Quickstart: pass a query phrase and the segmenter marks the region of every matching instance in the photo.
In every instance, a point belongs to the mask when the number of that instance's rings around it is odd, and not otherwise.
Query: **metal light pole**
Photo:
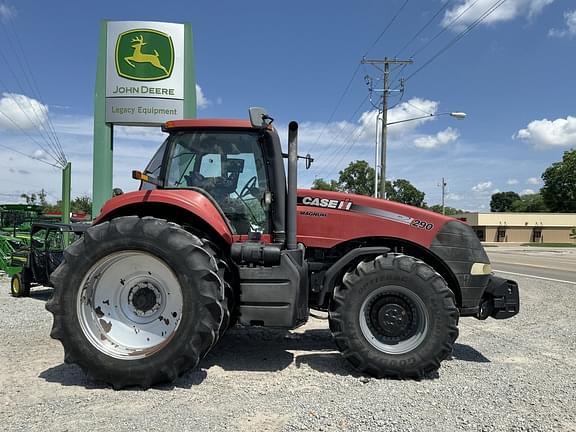
[[[381,152],[380,181],[380,188],[378,196],[380,198],[385,199],[385,179],[386,165],[387,131],[387,126],[411,121],[444,115],[450,115],[458,120],[462,120],[468,115],[464,112],[445,112],[433,114],[391,122],[386,122],[387,117],[386,104],[387,98],[385,97],[385,104],[382,119],[382,133]]]

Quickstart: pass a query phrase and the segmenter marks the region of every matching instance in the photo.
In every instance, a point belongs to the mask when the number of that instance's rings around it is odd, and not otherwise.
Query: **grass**
[[[544,247],[548,247],[567,248],[571,248],[576,247],[576,244],[572,243],[523,243],[525,244],[521,244],[521,246]]]

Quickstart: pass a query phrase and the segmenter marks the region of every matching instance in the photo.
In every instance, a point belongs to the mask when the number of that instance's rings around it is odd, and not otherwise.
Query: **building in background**
[[[480,240],[486,242],[500,242],[523,243],[533,242],[548,243],[571,243],[575,241],[569,237],[573,228],[576,228],[576,213],[464,213],[453,216],[472,226]]]

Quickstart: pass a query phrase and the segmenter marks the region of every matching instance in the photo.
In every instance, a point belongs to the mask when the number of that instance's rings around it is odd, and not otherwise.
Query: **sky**
[[[446,205],[470,211],[488,211],[491,194],[502,190],[523,194],[537,192],[542,185],[541,173],[576,145],[576,6],[573,0],[391,0],[260,2],[217,1],[153,1],[123,2],[104,0],[96,2],[0,0],[0,203],[21,202],[20,195],[46,190],[49,202],[61,198],[61,174],[46,151],[54,133],[72,167],[72,196],[92,194],[92,144],[94,93],[100,22],[104,20],[134,20],[191,23],[198,96],[198,118],[248,118],[248,106],[264,106],[273,118],[285,147],[289,121],[300,122],[300,154],[310,153],[316,160],[309,170],[300,169],[299,186],[308,188],[316,178],[338,179],[338,173],[352,161],[365,160],[374,165],[377,115],[382,87],[382,71],[360,60],[389,58],[412,59],[414,63],[403,68],[392,67],[392,88],[400,90],[400,78],[404,78],[404,91],[391,93],[388,122],[426,116],[422,119],[388,126],[387,179],[407,179],[425,194],[428,205],[440,204],[442,177],[446,183]],[[138,189],[138,182],[130,178],[132,169],[142,169],[165,137],[158,128],[116,127],[114,141],[114,185],[126,191]],[[457,120],[443,113],[465,111],[466,120]],[[365,77],[372,79],[372,98]]]

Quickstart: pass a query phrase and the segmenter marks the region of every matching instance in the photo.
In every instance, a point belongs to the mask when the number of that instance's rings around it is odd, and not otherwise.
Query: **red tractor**
[[[297,122],[289,124],[288,154],[284,154],[271,118],[262,109],[250,109],[250,120],[183,120],[166,122],[164,129],[169,135],[143,173],[135,171],[133,176],[141,181],[141,190],[112,197],[84,236],[65,250],[63,262],[52,275],[54,294],[46,306],[55,318],[51,335],[63,343],[66,362],[78,363],[88,374],[117,388],[136,385],[145,388],[159,382],[171,381],[198,363],[231,324],[291,329],[307,323],[310,308],[328,312],[330,328],[339,350],[359,371],[375,376],[420,377],[439,368],[441,362],[450,355],[458,333],[459,316],[510,318],[519,312],[519,292],[516,282],[492,276],[489,260],[473,229],[458,220],[400,203],[343,193],[314,190],[297,190]],[[284,169],[284,157],[288,157],[288,181]]]

